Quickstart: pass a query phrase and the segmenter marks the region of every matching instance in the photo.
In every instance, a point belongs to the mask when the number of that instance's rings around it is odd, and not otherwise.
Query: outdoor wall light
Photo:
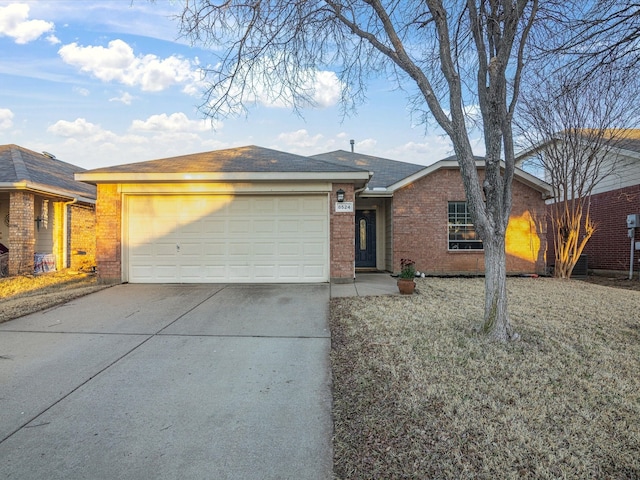
[[[339,189],[336,193],[338,202],[344,202],[345,198],[345,192],[341,189]]]

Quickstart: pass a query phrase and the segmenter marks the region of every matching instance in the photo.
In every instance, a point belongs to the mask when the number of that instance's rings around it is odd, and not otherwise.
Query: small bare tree
[[[574,268],[587,243],[598,227],[590,215],[591,194],[596,186],[615,171],[617,163],[616,146],[627,137],[629,127],[634,127],[638,120],[636,102],[637,90],[614,71],[601,71],[596,75],[585,77],[573,68],[564,68],[550,74],[540,73],[528,87],[521,97],[521,106],[516,123],[526,146],[526,163],[543,174],[552,187],[554,199],[548,208],[548,214],[553,233],[555,263],[554,276],[562,278],[570,278]]]

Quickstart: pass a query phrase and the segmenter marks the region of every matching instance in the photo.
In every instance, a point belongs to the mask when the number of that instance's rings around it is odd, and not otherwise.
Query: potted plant
[[[415,287],[415,283],[414,279],[416,274],[415,263],[413,260],[407,259],[401,259],[401,269],[397,283],[400,293],[407,295],[413,294]]]

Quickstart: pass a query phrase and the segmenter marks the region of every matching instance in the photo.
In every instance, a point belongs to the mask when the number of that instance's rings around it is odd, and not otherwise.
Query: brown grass
[[[106,287],[97,283],[95,276],[83,273],[78,273],[65,270],[36,276],[19,276],[4,278],[0,278],[0,323],[61,304],[73,299],[96,291]]]
[[[604,478],[617,479],[640,478],[640,292],[612,288],[582,282],[551,279],[508,279],[511,321],[523,340],[506,345],[491,343],[473,333],[482,315],[483,279],[418,279],[419,295],[333,299],[331,303],[332,354],[335,428],[334,447],[336,479],[414,479]]]

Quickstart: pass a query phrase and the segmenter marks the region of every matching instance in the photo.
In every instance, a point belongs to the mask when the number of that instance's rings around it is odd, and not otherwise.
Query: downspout
[[[69,268],[68,255],[68,206],[78,203],[78,198],[74,198],[73,200],[63,203],[63,250],[62,248],[63,256],[62,254],[63,262],[63,268]]]

